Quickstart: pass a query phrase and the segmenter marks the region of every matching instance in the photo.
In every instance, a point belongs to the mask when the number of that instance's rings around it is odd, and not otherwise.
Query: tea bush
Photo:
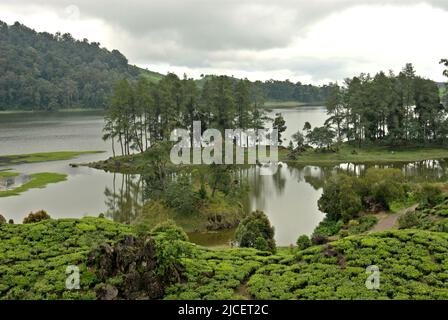
[[[79,299],[94,299],[95,295],[92,289],[95,282],[95,276],[87,270],[84,264],[88,251],[93,247],[102,243],[109,243],[119,239],[132,232],[128,226],[115,223],[106,219],[90,218],[79,219],[43,220],[39,222],[19,225],[5,224],[0,224],[0,299],[58,299],[62,298]],[[66,276],[66,269],[70,264],[80,267],[81,290],[68,291],[65,286]]]
[[[352,236],[321,246],[316,246],[297,252],[295,262],[287,264],[275,265],[268,265],[258,269],[248,282],[248,291],[254,298],[261,299],[413,299],[448,299],[448,287],[446,283],[448,276],[448,235],[443,233],[436,233],[425,231],[413,230],[397,231],[397,230],[360,236]],[[380,288],[376,290],[367,289],[365,283],[367,279],[366,268],[370,265],[378,265],[380,272]]]
[[[187,243],[179,235],[176,227],[165,225],[156,227],[152,235],[156,243],[157,270],[162,273],[174,266],[180,270],[179,279],[165,289],[163,299],[414,299],[448,299],[448,219],[437,219],[422,227],[429,230],[408,229],[350,236],[322,245],[313,245],[303,250],[295,248],[278,248],[275,254],[250,248],[240,248],[213,250]],[[136,233],[132,227],[100,218],[45,220],[36,223],[18,225],[0,224],[0,299],[97,299],[95,288],[101,285],[96,273],[85,266],[86,256],[92,249],[104,243],[112,244]],[[68,264],[80,267],[81,290],[66,290],[65,283],[67,276],[65,272]],[[373,290],[367,289],[365,283],[369,275],[365,269],[372,265],[378,266],[380,273],[380,288]],[[344,231],[363,226],[365,222],[353,220]],[[121,278],[111,278],[108,283],[120,285]]]

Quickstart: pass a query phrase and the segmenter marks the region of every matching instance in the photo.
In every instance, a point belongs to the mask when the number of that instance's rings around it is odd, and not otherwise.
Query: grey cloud
[[[277,1],[257,0],[240,1],[234,0],[220,1],[212,0],[153,0],[149,1],[133,0],[88,1],[84,0],[37,0],[32,1],[22,0],[21,2],[53,8],[63,12],[63,8],[72,5],[78,6],[82,17],[96,17],[127,32],[131,36],[137,38],[143,37],[157,38],[160,33],[170,35],[172,39],[185,47],[206,50],[251,49],[264,49],[287,46],[290,41],[307,26],[332,13],[354,5],[387,3],[400,4],[408,4],[422,2],[418,0],[403,1],[397,0],[382,1],[374,0],[324,0],[310,1],[300,0],[296,1],[290,0]],[[433,5],[448,7],[447,1],[439,0],[431,0]]]
[[[64,8],[75,5],[79,8],[80,24],[84,18],[96,18],[102,20],[121,36],[116,46],[135,63],[147,64],[159,63],[196,68],[228,67],[237,70],[279,70],[285,68],[293,72],[313,74],[315,78],[326,77],[339,77],[349,69],[343,59],[331,62],[321,61],[312,58],[283,61],[279,59],[267,61],[262,59],[257,59],[257,53],[274,48],[286,48],[295,37],[305,34],[308,26],[333,13],[358,5],[381,4],[407,5],[421,3],[421,0],[300,0],[281,0],[277,1],[265,0],[176,0],[116,0],[102,1],[80,0],[23,0],[19,1],[3,0],[2,3],[21,6],[38,5],[64,14]],[[448,0],[428,0],[423,1],[439,8],[448,9]],[[248,57],[244,52],[253,52],[253,58]]]

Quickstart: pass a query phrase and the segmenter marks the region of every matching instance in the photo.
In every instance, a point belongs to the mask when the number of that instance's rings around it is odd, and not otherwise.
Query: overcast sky
[[[56,0],[2,0],[0,4],[0,19],[10,24],[18,21],[39,31],[58,32],[69,32],[76,38],[99,42],[110,50],[117,49],[127,56],[130,63],[163,73],[174,72],[181,75],[185,72],[192,77],[198,77],[202,74],[225,74],[257,80],[278,79],[320,84],[335,81],[364,72],[375,73],[380,70],[392,69],[397,72],[408,62],[413,62],[419,74],[437,81],[446,81],[442,75],[442,68],[438,63],[441,58],[448,58],[448,0],[312,0],[245,0],[105,0],[101,1],[83,0],[76,1]]]

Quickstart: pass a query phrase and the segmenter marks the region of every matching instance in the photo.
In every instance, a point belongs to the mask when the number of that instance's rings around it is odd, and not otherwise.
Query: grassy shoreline
[[[15,177],[19,175],[19,173],[15,172],[8,171],[10,170],[8,169],[4,170],[0,170],[0,178],[6,179],[4,178],[10,178]]]
[[[349,162],[352,163],[372,163],[411,162],[429,160],[436,160],[448,158],[448,149],[441,146],[425,147],[395,147],[373,146],[359,148],[345,144],[340,147],[339,152],[324,152],[312,150],[308,150],[302,153],[297,160],[288,160],[287,157],[289,151],[283,148],[279,150],[279,160],[294,164],[336,164]]]
[[[289,164],[308,165],[330,165],[344,163],[377,163],[381,164],[394,163],[402,163],[429,160],[438,160],[448,158],[448,148],[441,146],[419,147],[417,146],[399,147],[372,146],[360,148],[346,144],[340,145],[339,152],[308,150],[304,152],[295,160],[290,160],[287,158],[289,150],[283,147],[279,147],[279,160]],[[144,157],[140,154],[126,156],[119,156],[105,160],[88,163],[78,164],[93,168],[113,172],[128,173],[137,174],[144,170],[145,166]],[[247,153],[244,158],[247,160]]]
[[[44,162],[51,161],[68,160],[72,159],[81,155],[102,153],[105,151],[59,151],[57,152],[47,152],[26,154],[6,155],[0,155],[0,167],[3,166],[23,164],[29,163]]]
[[[16,188],[10,190],[0,191],[0,198],[5,197],[16,196],[31,189],[38,189],[45,188],[49,184],[61,182],[66,180],[67,176],[66,174],[54,173],[47,173],[39,173],[31,174],[31,179],[22,185]],[[19,174],[14,172],[15,173],[10,173],[10,176],[16,176]]]
[[[309,103],[296,101],[266,101],[264,105],[263,104],[263,108],[268,109],[273,109],[280,108],[284,109],[288,108],[289,109],[303,107],[324,106],[325,102],[313,102]]]
[[[69,109],[48,110],[26,110],[14,109],[0,110],[0,114],[20,114],[25,113],[23,114],[42,113],[60,113],[81,112],[90,112],[97,111],[101,112],[102,110],[104,113],[104,109],[94,108],[67,108]]]

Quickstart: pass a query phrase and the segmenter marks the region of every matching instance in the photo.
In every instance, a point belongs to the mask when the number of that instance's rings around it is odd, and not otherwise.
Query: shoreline
[[[61,113],[82,112],[93,112],[97,111],[100,112],[104,112],[105,110],[104,109],[94,108],[71,108],[67,109],[47,110],[26,110],[14,109],[0,110],[0,115],[3,114],[38,114],[43,113],[41,114],[50,113]]]

